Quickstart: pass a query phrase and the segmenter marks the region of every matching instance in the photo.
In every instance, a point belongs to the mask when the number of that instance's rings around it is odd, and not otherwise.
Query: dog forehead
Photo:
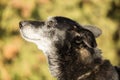
[[[52,18],[57,21],[59,23],[66,23],[67,24],[74,23],[74,21],[68,18],[60,16],[57,16]]]
[[[59,16],[56,16],[52,17],[48,17],[47,22],[45,23],[50,24],[48,23],[52,21],[54,24],[55,24],[57,28],[62,29],[71,29],[69,30],[74,29],[81,28],[81,27],[78,23],[71,19],[66,17]]]
[[[67,23],[65,24],[69,23],[68,24],[72,23],[73,25],[73,23],[76,24],[76,22],[70,19],[65,17],[59,16],[51,17],[51,16],[47,18],[47,21],[56,21],[58,23]]]

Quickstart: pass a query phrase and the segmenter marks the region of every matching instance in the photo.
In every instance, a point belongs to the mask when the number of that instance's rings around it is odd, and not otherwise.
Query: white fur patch
[[[51,42],[52,41],[46,38],[44,38],[39,41],[35,42],[39,49],[43,51],[44,53],[48,52],[46,53],[56,52],[56,48],[55,48],[53,43]]]

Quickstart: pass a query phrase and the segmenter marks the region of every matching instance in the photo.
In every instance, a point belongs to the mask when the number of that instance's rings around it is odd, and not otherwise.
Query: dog
[[[117,67],[112,66],[109,60],[104,60],[101,55],[101,50],[97,48],[96,38],[100,36],[102,32],[100,29],[94,26],[88,25],[81,25],[75,21],[66,17],[58,16],[54,16],[56,17],[50,17],[45,21],[22,21],[19,23],[20,31],[21,34],[24,39],[30,42],[32,42],[36,44],[40,50],[42,50],[45,54],[47,58],[51,74],[59,80],[120,80],[119,75],[118,73],[120,69]]]

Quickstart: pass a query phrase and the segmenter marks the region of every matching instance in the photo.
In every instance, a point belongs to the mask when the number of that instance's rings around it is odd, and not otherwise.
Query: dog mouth
[[[31,38],[30,38],[26,36],[23,34],[23,38],[24,37],[30,40],[41,40],[38,38],[39,39]]]
[[[33,38],[25,35],[25,34],[20,28],[20,32],[23,38],[27,40],[31,40],[33,41],[36,40],[34,41],[38,40],[42,40],[39,38]]]

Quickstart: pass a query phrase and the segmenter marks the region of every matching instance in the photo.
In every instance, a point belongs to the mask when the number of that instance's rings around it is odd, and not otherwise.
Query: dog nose
[[[19,22],[19,26],[21,29],[22,25],[22,22]]]
[[[26,21],[20,21],[19,24],[20,29],[21,28],[25,26],[27,23]]]

